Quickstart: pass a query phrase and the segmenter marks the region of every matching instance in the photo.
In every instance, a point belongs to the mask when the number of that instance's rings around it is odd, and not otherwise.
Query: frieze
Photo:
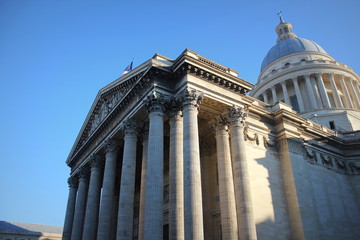
[[[355,173],[360,174],[360,163],[353,161],[349,163],[349,167],[352,173]]]
[[[244,139],[245,141],[249,140],[252,141],[256,141],[254,142],[258,145],[260,144],[259,135],[256,133],[255,132],[253,136],[250,136],[248,130],[248,126],[245,126],[244,131]]]
[[[318,165],[330,170],[340,173],[345,174],[356,175],[360,174],[360,163],[359,163],[355,161],[345,161],[345,160],[335,156],[326,154],[327,153],[322,152],[310,147],[303,145],[304,153],[305,153],[304,157],[309,163]]]
[[[271,141],[271,139],[266,137],[267,136],[263,136],[263,143],[265,148],[271,147],[272,148],[276,148],[276,143],[275,141]]]

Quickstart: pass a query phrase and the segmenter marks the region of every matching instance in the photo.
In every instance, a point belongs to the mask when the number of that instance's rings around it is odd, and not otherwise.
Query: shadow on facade
[[[273,210],[273,219],[269,217],[265,220],[260,223],[256,224],[257,233],[258,239],[268,239],[271,237],[274,239],[291,239],[291,232],[289,222],[288,212],[286,202],[286,197],[284,193],[284,189],[280,163],[278,154],[274,152],[267,151],[265,157],[256,159],[255,158],[256,162],[266,168],[268,175],[267,179],[269,184],[268,188],[269,188],[271,195],[271,202]],[[252,190],[256,192],[256,189]]]

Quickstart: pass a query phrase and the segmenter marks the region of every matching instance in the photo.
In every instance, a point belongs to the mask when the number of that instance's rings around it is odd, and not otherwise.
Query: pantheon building
[[[216,63],[187,48],[175,59],[156,54],[150,59],[100,90],[92,106],[66,161],[71,170],[69,178],[69,194],[63,233],[63,240],[109,240],[138,239],[145,240],[174,239],[198,240],[237,239],[249,240],[264,239],[360,239],[360,78],[350,67],[335,60],[319,45],[313,41],[299,37],[292,31],[292,25],[280,18],[280,24],[276,27],[277,41],[264,58],[258,80],[254,85],[238,77],[236,71]]]

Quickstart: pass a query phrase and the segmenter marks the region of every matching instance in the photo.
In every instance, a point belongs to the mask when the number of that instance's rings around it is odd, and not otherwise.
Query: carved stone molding
[[[306,154],[306,158],[308,159],[310,163],[317,163],[317,159],[316,152],[314,150],[306,148],[305,146],[304,149],[304,150]]]
[[[232,105],[234,106],[230,108],[228,114],[230,121],[230,125],[232,126],[236,126],[245,127],[245,121],[248,115],[248,108],[246,104],[244,107],[243,107]]]
[[[358,162],[353,161],[349,163],[349,167],[352,173],[356,173],[360,174],[360,163]]]
[[[342,170],[347,171],[347,167],[345,161],[335,158],[334,157],[334,161],[338,170]]]
[[[268,139],[267,137],[263,136],[263,143],[265,148],[272,147],[272,148],[276,148],[276,143],[275,141],[271,142],[270,138]]]
[[[259,137],[257,133],[253,133],[255,134],[252,136],[249,135],[248,130],[248,126],[245,125],[244,130],[244,139],[245,141],[249,140],[251,141],[255,141],[258,146],[260,143]]]
[[[333,167],[333,162],[331,158],[331,157],[324,155],[325,154],[320,154],[320,158],[322,162],[323,165],[329,167]]]

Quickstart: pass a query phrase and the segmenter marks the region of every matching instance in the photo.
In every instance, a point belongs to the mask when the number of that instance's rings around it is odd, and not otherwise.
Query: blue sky
[[[65,161],[98,90],[119,77],[133,57],[134,68],[158,53],[174,59],[187,47],[216,62],[239,71],[239,77],[256,84],[262,60],[276,40],[275,28],[279,22],[276,12],[282,9],[284,20],[292,23],[294,32],[300,37],[313,40],[319,44],[335,59],[351,67],[360,74],[359,47],[360,27],[359,0],[277,1],[256,0],[248,1],[138,1],[110,1],[0,0],[0,79],[1,83],[0,102],[0,220],[57,225],[63,225],[68,192],[67,179],[70,172]]]

